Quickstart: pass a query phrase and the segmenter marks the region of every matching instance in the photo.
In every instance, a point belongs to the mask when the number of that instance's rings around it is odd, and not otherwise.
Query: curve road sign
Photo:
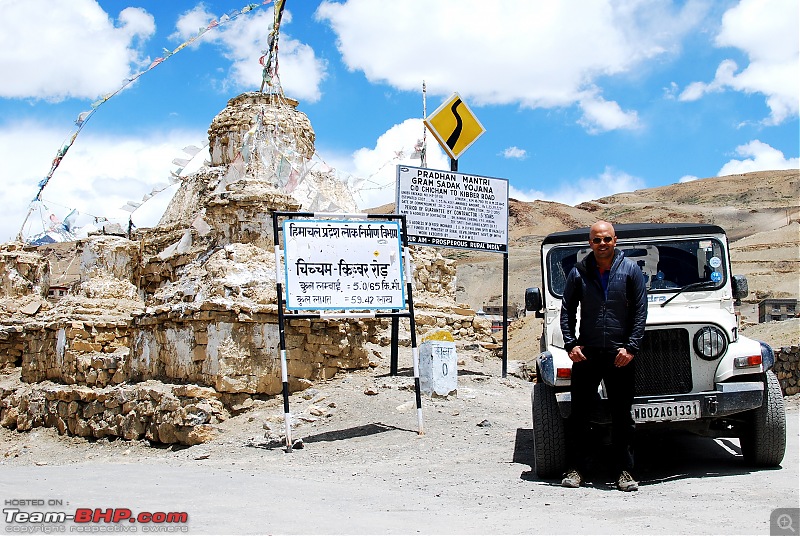
[[[423,122],[435,137],[445,152],[454,160],[458,160],[459,156],[484,133],[485,129],[477,118],[463,101],[457,92],[450,97]]]

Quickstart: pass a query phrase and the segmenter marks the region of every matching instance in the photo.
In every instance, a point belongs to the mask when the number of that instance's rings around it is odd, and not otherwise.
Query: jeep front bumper
[[[641,405],[671,403],[678,404],[695,401],[699,403],[700,415],[694,420],[719,418],[758,408],[763,404],[764,386],[763,382],[753,381],[746,382],[735,382],[717,383],[715,390],[684,394],[634,397],[634,405]],[[596,422],[605,423],[610,422],[610,414],[608,400],[598,396],[598,402],[595,413],[591,419]],[[568,391],[555,393],[561,415],[565,418],[569,417],[571,409],[571,396]],[[661,422],[672,422],[667,418]]]

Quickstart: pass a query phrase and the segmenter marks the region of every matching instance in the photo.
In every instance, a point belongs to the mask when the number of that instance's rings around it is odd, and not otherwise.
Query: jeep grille
[[[691,352],[689,332],[685,329],[667,329],[649,330],[645,332],[641,350],[636,360],[635,381],[635,396],[664,395],[692,392]]]

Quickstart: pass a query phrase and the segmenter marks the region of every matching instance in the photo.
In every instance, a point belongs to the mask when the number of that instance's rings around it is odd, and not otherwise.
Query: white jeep
[[[615,226],[619,250],[639,264],[647,282],[649,307],[645,335],[636,358],[635,397],[632,412],[637,426],[680,429],[711,437],[739,437],[744,461],[755,466],[779,466],[785,453],[785,411],[780,385],[773,371],[774,352],[767,344],[740,336],[734,303],[749,294],[746,278],[732,275],[726,234],[719,226],[704,224],[622,224]],[[572,363],[565,350],[560,326],[561,300],[566,278],[575,263],[591,252],[588,244],[589,228],[550,234],[544,239],[541,249],[543,291],[538,288],[526,289],[526,309],[543,318],[543,329],[532,394],[533,426],[536,472],[540,478],[556,478],[566,469],[564,419],[570,415],[570,380]],[[598,391],[598,410],[592,419],[595,426],[611,424],[603,384]]]

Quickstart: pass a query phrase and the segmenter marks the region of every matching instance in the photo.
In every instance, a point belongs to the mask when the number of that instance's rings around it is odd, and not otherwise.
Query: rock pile
[[[216,436],[215,426],[230,416],[216,391],[210,388],[191,385],[170,385],[153,381],[129,385],[123,385],[97,389],[81,386],[67,386],[48,382],[26,385],[12,390],[0,386],[0,425],[24,432],[40,426],[56,428],[60,433],[89,438],[120,437],[130,440],[146,439],[157,443],[195,445],[209,440]]]

